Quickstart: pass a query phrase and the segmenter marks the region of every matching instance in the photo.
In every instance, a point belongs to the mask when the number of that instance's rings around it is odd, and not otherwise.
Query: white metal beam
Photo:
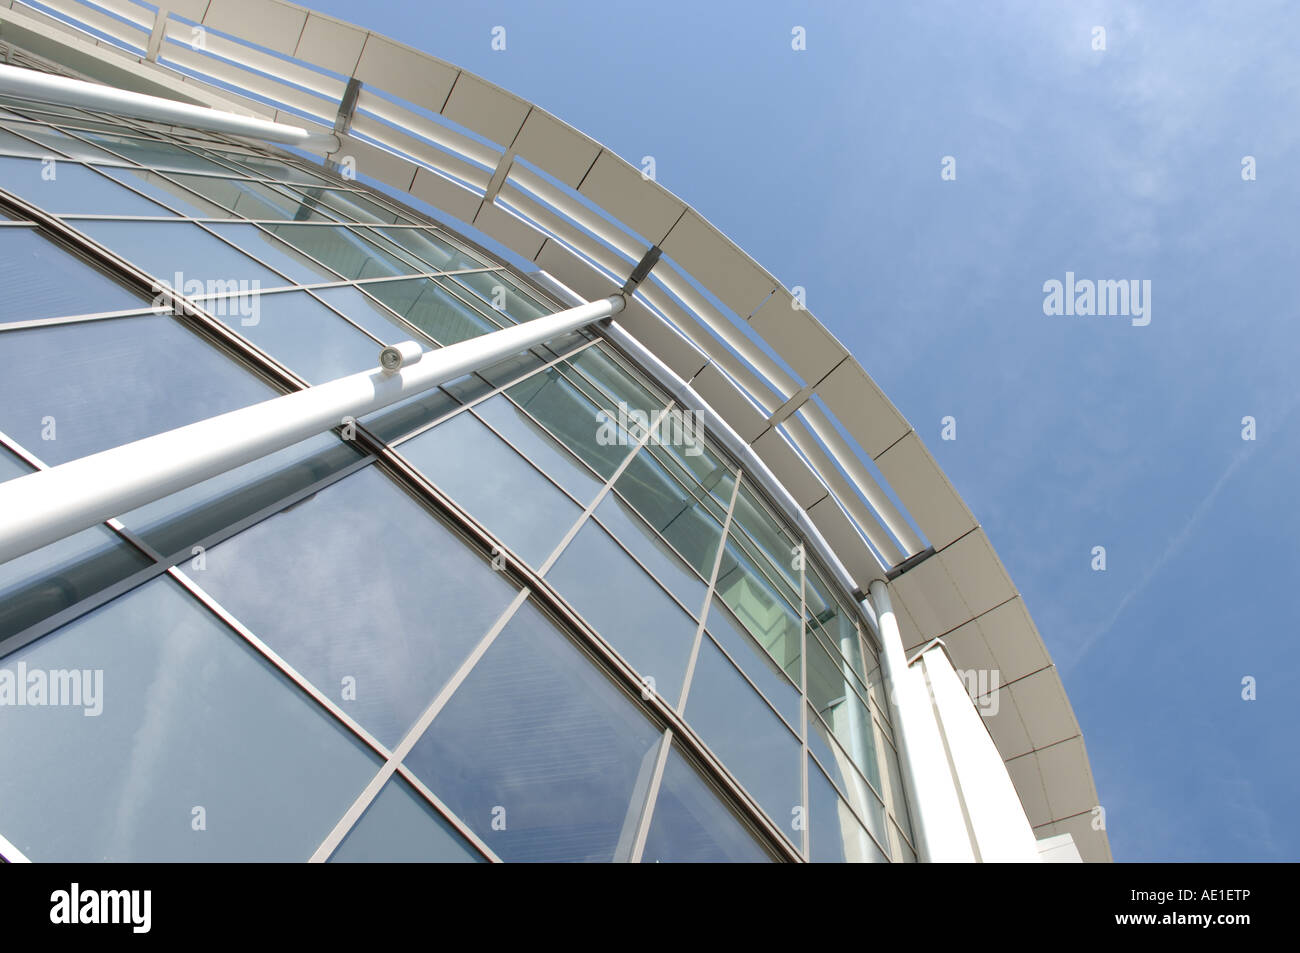
[[[620,313],[626,304],[619,294],[425,353],[410,341],[383,350],[380,366],[149,437],[0,484],[0,563],[227,471],[389,405],[458,378],[561,335]]]

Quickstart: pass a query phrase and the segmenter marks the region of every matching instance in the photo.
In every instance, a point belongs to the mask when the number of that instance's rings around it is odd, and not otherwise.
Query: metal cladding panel
[[[555,242],[547,240],[534,260],[538,266],[588,301],[592,301],[617,293],[620,288],[598,271]]]
[[[1001,684],[1014,681],[1051,665],[1050,658],[1021,598],[1017,596],[980,616],[972,624],[977,626],[993,658],[995,668],[999,671]]]
[[[875,459],[878,468],[934,548],[941,549],[975,527],[975,520],[913,430]]]
[[[403,191],[409,191],[418,167],[409,161],[375,146],[350,136],[342,136],[338,156],[343,157],[352,157],[356,163],[356,171],[360,174],[374,178],[388,185]]]
[[[482,196],[436,173],[422,167],[417,170],[410,188],[410,193],[463,222],[472,222],[477,213],[482,200]]]
[[[367,39],[366,32],[313,13],[308,16],[295,53],[296,58],[319,65],[346,76],[352,75],[357,66]]]
[[[601,149],[598,144],[543,110],[535,108],[528,115],[514,142],[515,152],[558,180],[575,189],[590,169]]]
[[[439,112],[448,97],[459,71],[455,68],[382,37],[370,33],[353,74],[361,81],[412,103]]]
[[[529,105],[517,97],[471,74],[461,71],[442,110],[444,116],[506,148],[512,144],[529,110]]]
[[[1036,827],[1054,820],[1043,783],[1038,760],[1034,753],[1029,753],[1005,762],[1018,796],[1025,810],[1031,826]]]
[[[976,528],[940,551],[937,557],[947,571],[967,607],[973,615],[979,615],[1016,596],[1016,591],[982,529]]]
[[[899,440],[910,429],[906,421],[874,383],[856,360],[850,356],[817,385],[817,392],[830,410],[871,459],[876,459],[880,454]]]
[[[483,202],[472,224],[485,233],[496,239],[527,260],[534,260],[547,238],[542,232],[517,217],[491,203]]]
[[[688,208],[660,244],[665,254],[673,258],[740,318],[748,318],[777,287],[777,283],[760,269],[757,264],[708,223],[693,209]]]
[[[886,569],[862,539],[844,514],[828,495],[808,509],[808,515],[813,524],[826,540],[854,581],[865,590],[873,580],[884,580]]]
[[[257,44],[286,55],[293,55],[307,17],[306,9],[272,0],[210,0],[202,20],[204,25],[235,36],[255,35]]]
[[[749,444],[767,427],[766,419],[740,391],[716,366],[710,363],[690,383],[693,389]]]
[[[648,349],[683,381],[691,381],[704,367],[709,360],[697,348],[638,301],[632,298],[623,314],[615,318],[616,322]]]
[[[1069,817],[1092,809],[1096,803],[1095,792],[1090,785],[1079,785],[1078,778],[1082,775],[1091,776],[1082,737],[1076,737],[1036,751],[1040,772],[1049,806],[1053,818]]]
[[[1094,827],[1098,820],[1090,809],[1088,812],[1068,818],[1058,820],[1036,831],[1036,835],[1040,838],[1053,834],[1070,834],[1084,863],[1099,862],[1110,862],[1112,857],[1105,831]]]
[[[1065,694],[1056,670],[1052,667],[1030,675],[1009,685],[1004,691],[1008,691],[1025,717],[1025,725],[1034,749],[1042,748],[1081,733]]]
[[[972,615],[941,563],[933,557],[922,562],[894,580],[892,587],[906,606],[923,639],[935,638],[969,621]]]
[[[795,499],[800,507],[806,509],[827,495],[827,490],[804,461],[776,430],[769,429],[752,442],[753,449]]]
[[[983,714],[984,722],[1005,761],[1032,751],[1032,747],[1022,714],[1008,691],[1002,690],[998,695],[996,706],[987,702]]]
[[[795,307],[795,299],[783,289],[779,289],[750,317],[750,324],[761,336],[805,382],[815,384],[824,379],[849,353],[804,309]]]
[[[651,180],[647,180],[639,170],[607,150],[602,150],[580,184],[579,191],[598,206],[604,209],[651,243],[658,243],[681,215],[685,206]]]

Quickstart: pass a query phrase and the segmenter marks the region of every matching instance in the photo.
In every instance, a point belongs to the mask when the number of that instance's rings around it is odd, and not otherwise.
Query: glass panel
[[[809,747],[840,794],[857,812],[880,842],[887,843],[884,805],[864,780],[850,757],[832,735],[829,729],[811,712],[809,718]],[[859,746],[870,745],[853,738],[849,740]]]
[[[531,603],[524,603],[410,753],[405,762],[453,812],[506,861],[609,861],[630,845],[662,735],[630,699],[619,689]]]
[[[422,862],[455,863],[486,862],[486,858],[468,844],[459,832],[403,779],[395,776],[382,789],[329,858],[330,862],[418,863]]]
[[[528,462],[471,415],[459,415],[402,444],[401,453],[411,463],[532,566],[539,568],[583,512]]]
[[[791,726],[797,728],[799,722],[800,690],[766,651],[756,643],[749,633],[717,599],[711,603],[707,625],[710,634]]]
[[[334,432],[327,432],[256,460],[120,516],[121,522],[166,559],[180,555],[184,568],[200,571],[204,560],[192,561],[194,544],[210,545],[217,540],[233,533],[233,526],[269,507],[283,508],[283,500],[361,461],[364,456],[353,442],[341,440]]]
[[[716,585],[716,593],[753,637],[797,684],[801,678],[801,628],[796,611],[777,595],[769,580],[759,573],[733,535],[727,541]]]
[[[319,185],[323,186],[336,184],[325,177],[282,161],[265,157],[245,154],[238,156],[237,164],[233,157],[226,157],[231,163],[240,165],[254,174],[295,184]]]
[[[342,726],[167,577],[141,587],[7,657],[2,674],[26,670],[27,703],[6,707],[0,741],[0,831],[35,861],[302,861],[308,858],[379,767],[376,757]],[[47,682],[46,702],[38,708],[33,685]]]
[[[808,813],[810,856],[811,862],[860,862],[883,863],[889,861],[847,806],[838,796],[830,782],[810,758],[808,764],[809,806]]]
[[[652,680],[656,691],[672,704],[679,696],[697,624],[677,606],[641,568],[598,525],[588,522],[570,543],[546,577],[569,602],[642,677]]]
[[[258,346],[312,384],[317,384],[360,371],[379,368],[378,357],[381,346],[305,292],[286,292],[277,294],[251,295],[205,301],[202,306],[226,325]]]
[[[289,219],[301,221],[331,221],[330,217],[319,212],[314,205],[306,202],[299,196],[291,195],[273,186],[241,179],[173,173],[171,177],[181,184],[241,218],[254,219]]]
[[[390,224],[407,220],[395,211],[382,206],[361,193],[336,189],[326,189],[305,185],[298,188],[309,201],[320,204],[335,213],[335,217],[345,221],[360,223],[375,222]]]
[[[113,134],[98,133],[86,131],[78,134],[116,154],[110,161],[122,161],[115,156],[121,156],[153,169],[170,169],[194,171],[203,173],[234,174],[233,170],[167,142],[134,138]]]
[[[96,526],[19,557],[0,563],[0,654],[4,651],[3,640],[108,587],[149,566],[151,562],[132,546],[123,542],[108,529]],[[8,453],[0,452],[0,483],[35,472]]]
[[[516,593],[505,574],[492,571],[485,560],[374,467],[367,467],[211,549],[195,580],[294,667],[386,745],[395,746]]]
[[[620,402],[626,404],[629,409],[643,412],[653,422],[655,412],[665,409],[665,403],[628,368],[609,354],[602,345],[596,345],[576,355],[568,362],[585,379],[595,383],[607,397],[606,406],[616,411]]]
[[[422,278],[413,280],[372,283],[365,290],[441,344],[446,345],[475,337],[499,328],[431,280]]]
[[[793,838],[799,836],[792,825],[797,816],[796,809],[802,802],[800,767],[802,748],[799,740],[754,692],[711,641],[703,640],[687,699],[685,719],[778,826]]]
[[[630,551],[683,605],[694,616],[699,616],[707,586],[635,512],[629,505],[614,493],[609,493],[597,508],[595,514],[604,527]]]
[[[43,237],[34,229],[23,227],[4,227],[0,232],[0,321],[16,321],[149,307],[149,301],[124,287],[91,265]],[[6,339],[0,337],[0,360],[5,360]]]
[[[196,217],[229,217],[232,213],[202,198],[198,195],[161,174],[146,170],[123,167],[99,167],[102,172],[143,192],[185,215]],[[181,178],[173,172],[172,178]],[[209,180],[223,182],[228,180]]]
[[[352,286],[315,289],[311,292],[387,345],[409,340],[415,340],[428,348],[432,344],[415,329],[401,322],[398,318],[376,301]]]
[[[282,224],[264,226],[273,234],[349,279],[384,277],[409,274],[424,270],[382,250],[375,244],[365,240],[360,233],[342,226],[319,226]]]
[[[671,543],[680,555],[705,579],[711,578],[722,536],[722,525],[682,484],[675,480],[647,449],[639,452],[613,486],[636,510],[648,522]]]
[[[556,368],[552,367],[509,388],[506,393],[603,478],[609,479],[638,442],[624,430],[618,429],[616,417],[612,422],[615,431],[611,433],[608,427],[602,428],[597,407]],[[611,421],[607,415],[603,421]]]
[[[19,135],[36,141],[40,145],[34,145],[22,139],[6,137],[5,147],[20,154],[43,158],[52,150],[78,160],[99,161],[117,161],[113,156],[82,141],[50,127],[27,122],[7,121],[6,127]]]
[[[281,287],[289,283],[195,224],[188,223],[81,220],[77,227],[155,278],[186,294],[216,293]]]
[[[733,518],[733,529],[743,531],[745,537],[741,541],[748,552],[755,568],[767,574],[769,583],[794,607],[800,606],[800,574],[794,569],[795,539],[769,513],[746,483],[742,483],[736,502]]]
[[[289,281],[278,280],[277,284],[301,283],[306,284],[339,280],[340,276],[324,264],[310,259],[296,248],[263,230],[274,226],[261,227],[249,224],[236,224],[214,223],[205,226],[234,244],[254,258],[288,277]],[[300,226],[307,229],[314,226]]]
[[[891,743],[886,739],[882,739],[881,744],[885,754],[890,794],[893,806],[893,817],[899,823],[909,839],[913,838],[913,830],[910,819],[910,811],[901,775],[901,770],[896,751]]]
[[[90,169],[72,162],[48,162],[23,159],[2,159],[0,163],[0,180],[6,189],[24,198],[46,211],[55,214],[90,214],[148,216],[168,216],[172,213]]]
[[[552,313],[553,309],[545,307],[534,299],[525,295],[501,272],[479,272],[457,276],[450,280],[472,289],[490,307],[505,314],[515,323],[522,323]]]
[[[454,244],[431,229],[418,229],[375,227],[366,231],[382,237],[407,249],[431,266],[430,271],[451,271],[469,268],[487,267],[491,263]]]
[[[770,862],[773,858],[744,824],[722,802],[719,795],[685,759],[675,744],[668,757],[641,860],[645,863],[672,862],[710,863],[727,862]]]
[[[48,464],[58,464],[276,396],[269,387],[166,314],[133,317],[4,332],[0,337],[0,428]]]
[[[526,456],[584,505],[590,502],[604,483],[600,479],[547,433],[543,428],[504,396],[499,395],[477,404],[473,412],[486,421]]]
[[[833,660],[816,639],[808,640],[808,674],[807,679],[808,699],[814,709],[827,723],[863,773],[869,778],[876,789],[880,790],[879,771],[876,759],[871,721],[866,702],[854,689],[850,678],[845,675],[845,662]]]

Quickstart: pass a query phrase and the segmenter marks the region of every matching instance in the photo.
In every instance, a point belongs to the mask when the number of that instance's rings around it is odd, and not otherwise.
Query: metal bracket
[[[631,294],[636,288],[648,275],[663,254],[659,246],[655,245],[649,249],[638,263],[620,292],[625,297]]]

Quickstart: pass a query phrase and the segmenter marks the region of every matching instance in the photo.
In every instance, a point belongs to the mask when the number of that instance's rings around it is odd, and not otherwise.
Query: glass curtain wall
[[[603,339],[579,331],[362,420],[373,454],[339,431],[319,436],[0,566],[0,834],[33,859],[518,860],[915,860],[871,633],[851,602],[744,473],[652,382]],[[408,208],[285,153],[82,111],[0,100],[0,475],[0,482],[370,366],[381,345],[411,338],[432,349],[553,312],[559,306],[487,254]],[[186,297],[195,313],[175,316],[155,295],[164,284]],[[113,253],[128,266],[117,273],[89,263],[88,247]]]

